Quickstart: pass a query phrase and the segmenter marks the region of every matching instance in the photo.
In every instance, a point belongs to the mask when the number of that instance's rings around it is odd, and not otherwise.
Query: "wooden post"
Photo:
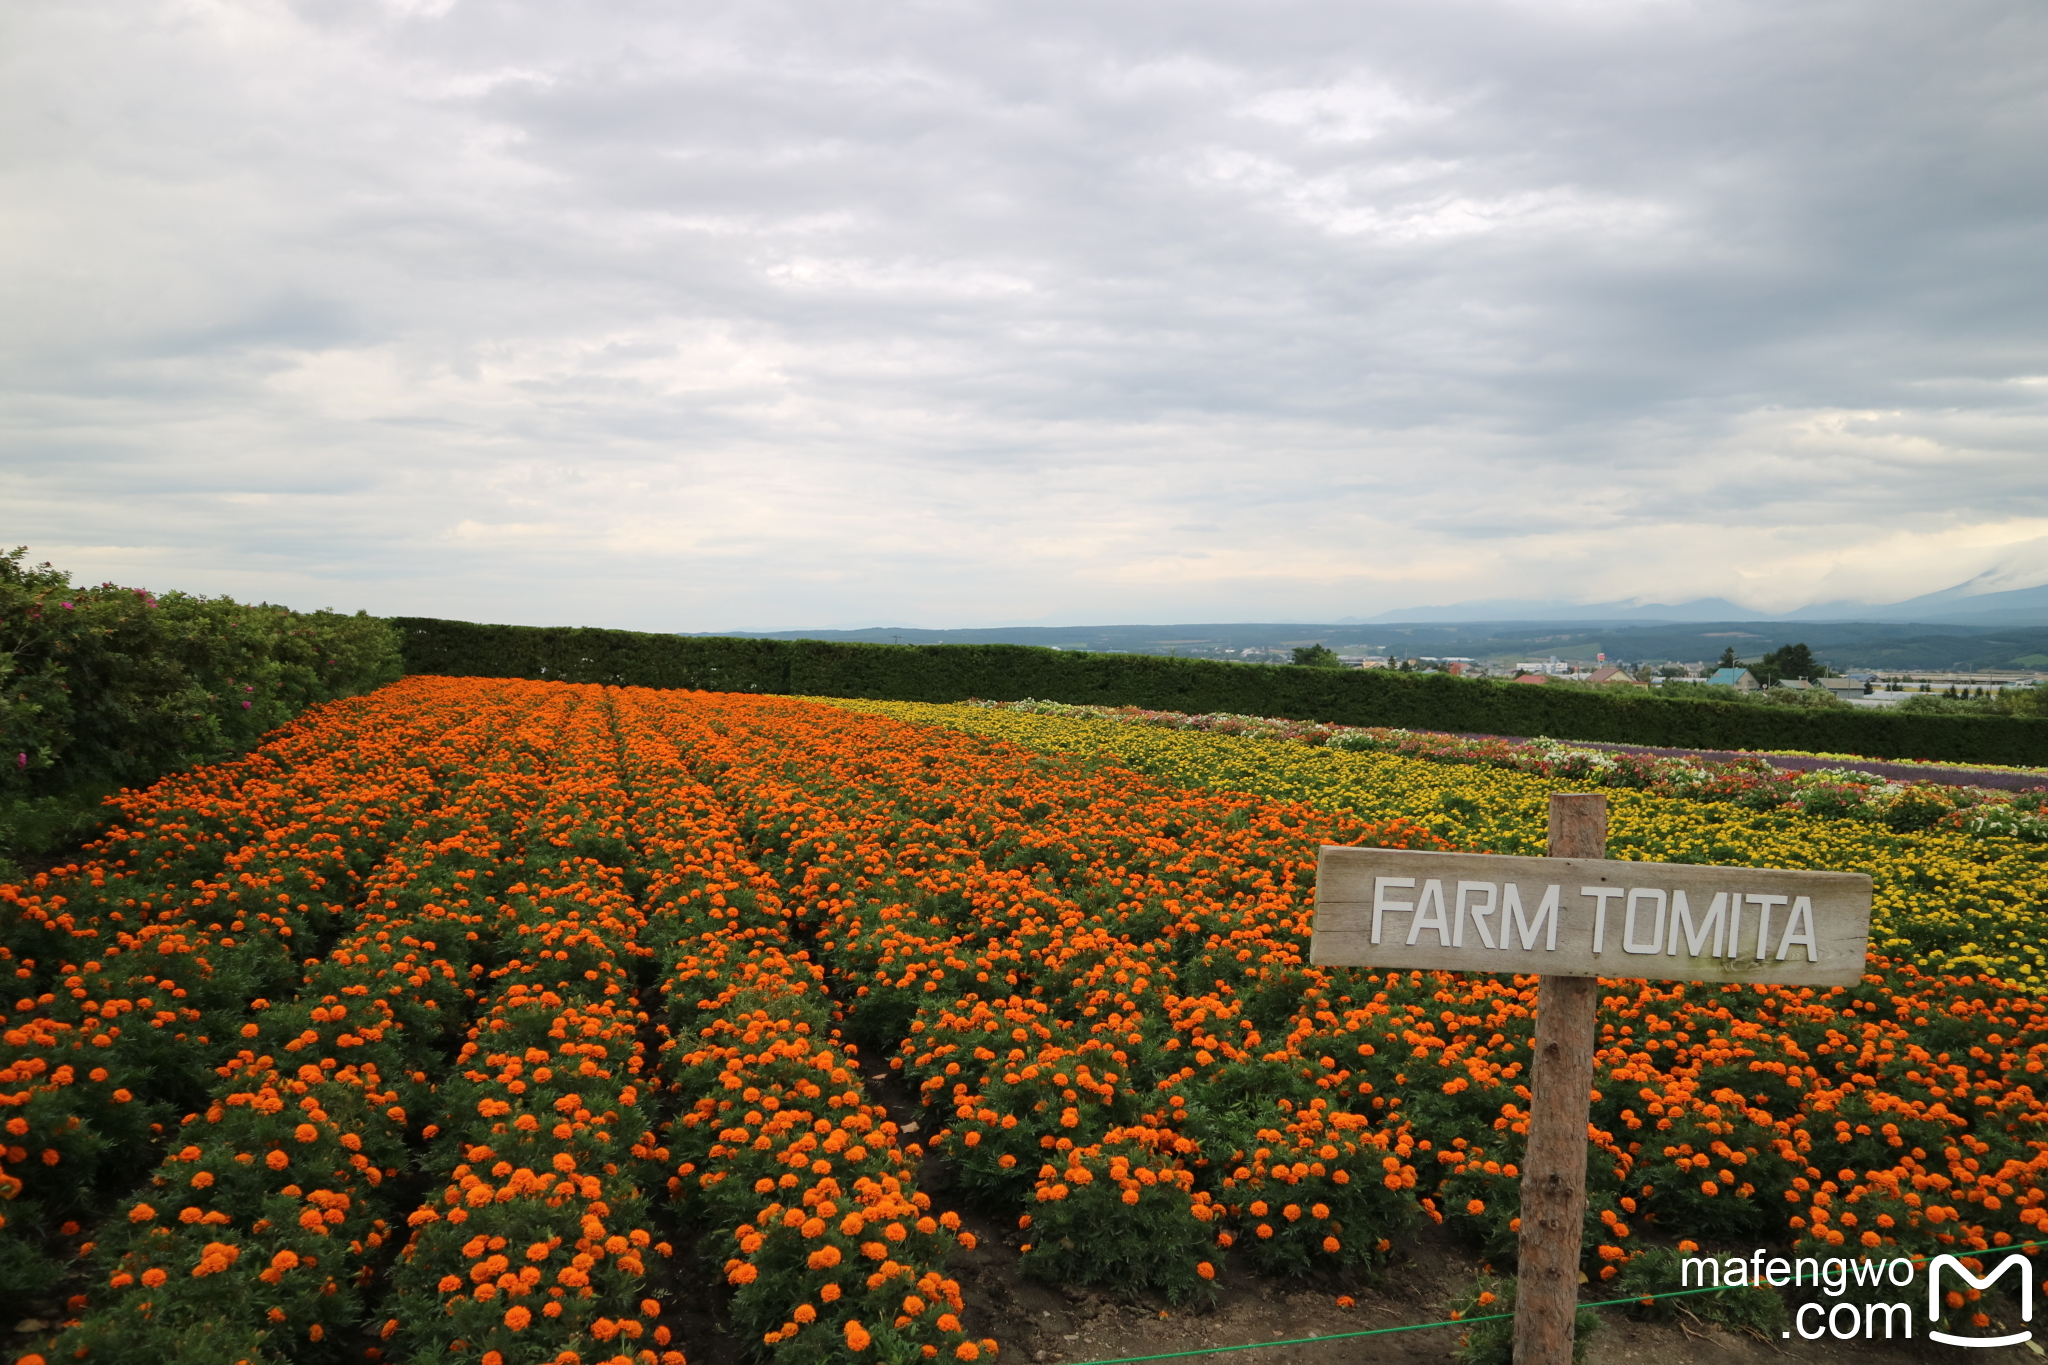
[[[1586,1198],[1587,1133],[1596,1041],[1597,977],[1541,976],[1530,1081],[1530,1123],[1522,1176],[1513,1362],[1517,1365],[1571,1365]],[[1601,859],[1605,856],[1607,805],[1605,795],[1553,793],[1550,799],[1547,853],[1551,857]]]

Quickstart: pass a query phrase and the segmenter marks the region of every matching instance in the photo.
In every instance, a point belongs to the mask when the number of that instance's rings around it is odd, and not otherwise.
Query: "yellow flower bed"
[[[1945,971],[1981,972],[2038,989],[2048,983],[2048,849],[2006,838],[1942,830],[1901,833],[1855,821],[1750,811],[1733,805],[1676,800],[1626,790],[1609,792],[1611,856],[1629,860],[1861,871],[1876,883],[1871,950]],[[1380,753],[1346,752],[1263,739],[1149,728],[958,705],[839,700],[833,706],[992,736],[1044,752],[1104,754],[1135,770],[1193,787],[1241,791],[1294,800],[1376,821],[1405,815],[1459,846],[1513,853],[1542,853],[1549,792],[1572,789],[1568,781]]]

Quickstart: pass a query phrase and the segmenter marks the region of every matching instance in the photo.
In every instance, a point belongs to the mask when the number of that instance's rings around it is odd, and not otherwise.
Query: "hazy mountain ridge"
[[[1753,659],[1784,644],[1807,642],[1822,661],[1835,668],[1910,671],[2048,668],[2048,626],[2018,629],[1965,624],[1722,620],[1696,623],[1606,624],[1581,621],[1442,623],[1257,623],[995,628],[943,631],[887,628],[770,632],[704,632],[758,638],[922,644],[1014,644],[1111,653],[1176,654],[1197,658],[1242,659],[1247,648],[1276,663],[1295,645],[1323,643],[1340,653],[1535,661],[1551,658],[1591,663],[1603,652],[1611,662],[1710,662],[1731,646],[1740,658]]]
[[[1721,598],[1706,598],[1675,604],[1639,604],[1627,602],[1576,604],[1551,600],[1485,599],[1432,607],[1403,608],[1370,617],[1343,619],[1346,624],[1582,621],[1599,623],[1736,622],[1750,621],[1885,622],[1929,624],[2048,625],[2048,585],[1991,592],[1971,592],[1978,578],[1940,591],[1885,605],[1842,601],[1815,604],[1782,613],[1753,611]]]
[[[1279,662],[1295,646],[1320,643],[1345,654],[1534,661],[1554,656],[1569,661],[1710,661],[1732,646],[1740,658],[1753,659],[1784,644],[1805,642],[1831,667],[1894,670],[2048,669],[2048,585],[1993,591],[1979,590],[1994,577],[1987,574],[1936,592],[1889,604],[1822,603],[1779,614],[1752,611],[1718,597],[1673,604],[1579,603],[1525,599],[1486,599],[1314,623],[1267,622],[1050,626],[1017,625],[937,630],[895,626],[836,629],[696,632],[707,635],[914,644],[1011,644],[1117,653],[1172,654]]]

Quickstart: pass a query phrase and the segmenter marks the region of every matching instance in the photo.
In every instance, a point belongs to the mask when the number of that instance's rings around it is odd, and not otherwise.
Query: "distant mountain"
[[[1785,618],[1757,612],[1717,597],[1676,604],[1638,604],[1619,602],[1585,604],[1533,599],[1483,599],[1449,605],[1398,609],[1367,618],[1344,618],[1361,624],[1517,622],[1623,623],[1656,624],[1703,622],[1763,621]]]
[[[1587,604],[1537,599],[1489,599],[1391,611],[1369,618],[1350,617],[1331,623],[1225,623],[1052,626],[1022,623],[938,630],[895,625],[805,630],[704,632],[757,638],[857,641],[910,645],[1019,644],[1068,650],[1280,663],[1298,646],[1320,643],[1347,655],[1422,657],[1466,656],[1492,660],[1569,659],[1710,661],[1731,645],[1746,660],[1788,643],[1807,643],[1831,667],[1921,671],[1954,668],[2048,668],[2048,586],[1983,592],[1993,576],[1985,576],[1891,605],[1832,601],[1777,615],[1755,612],[1717,597],[1674,604],[1611,602]]]
[[[1679,604],[1639,604],[1622,601],[1586,604],[1534,599],[1482,599],[1437,606],[1398,609],[1367,618],[1344,618],[1362,624],[1423,623],[1669,624],[1719,622],[1909,622],[1933,625],[1960,624],[1979,626],[2048,626],[2048,585],[1991,592],[1979,590],[1987,574],[1940,591],[1889,604],[1871,604],[1837,600],[1779,613],[1756,612],[1720,598],[1697,599]]]
[[[1987,625],[2009,624],[2017,626],[2048,625],[2048,585],[2012,590],[1970,593],[1974,580],[1948,589],[1880,607],[1859,609],[1853,617],[1832,616],[1826,619],[1854,619],[1940,623],[1950,622]],[[1792,614],[1794,619],[1804,618],[1804,612]],[[1807,608],[1805,612],[1815,612],[1820,608]]]

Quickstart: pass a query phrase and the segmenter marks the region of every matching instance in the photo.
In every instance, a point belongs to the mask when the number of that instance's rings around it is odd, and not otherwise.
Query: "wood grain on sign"
[[[1323,846],[1319,862],[1311,961],[1319,965],[1788,984],[1855,984],[1865,971],[1873,883],[1863,874]]]

